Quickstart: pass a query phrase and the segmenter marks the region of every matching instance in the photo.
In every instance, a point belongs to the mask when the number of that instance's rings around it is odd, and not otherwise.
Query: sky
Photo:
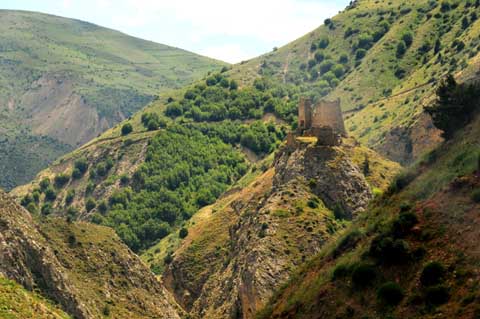
[[[321,25],[326,18],[333,16],[346,7],[350,0],[180,0],[0,0],[0,9],[13,9],[35,11],[88,21],[99,25],[121,31],[130,35],[160,43],[177,47],[231,63],[236,63],[260,55],[294,40]]]

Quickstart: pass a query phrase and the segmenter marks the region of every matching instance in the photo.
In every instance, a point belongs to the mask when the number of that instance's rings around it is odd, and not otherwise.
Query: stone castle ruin
[[[340,145],[342,137],[346,137],[347,135],[343,119],[339,100],[332,102],[324,101],[320,101],[313,106],[311,99],[305,98],[301,98],[299,103],[298,112],[298,126],[296,134],[298,136],[317,137],[317,145],[331,146]],[[291,141],[293,136],[290,136]]]

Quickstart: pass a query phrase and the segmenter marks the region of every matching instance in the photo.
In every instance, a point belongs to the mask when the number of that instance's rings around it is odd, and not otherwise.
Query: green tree
[[[121,134],[124,136],[130,134],[133,130],[133,128],[131,124],[129,123],[127,123],[123,125],[121,129]]]

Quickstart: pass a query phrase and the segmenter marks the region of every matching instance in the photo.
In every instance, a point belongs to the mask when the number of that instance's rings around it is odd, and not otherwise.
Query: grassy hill
[[[6,167],[16,166],[16,170],[9,170],[0,178],[0,186],[9,189],[30,179],[48,162],[88,141],[120,121],[125,119],[166,91],[183,86],[226,64],[179,49],[139,39],[86,22],[32,12],[0,10],[0,100],[0,131],[2,135],[0,154]],[[13,163],[17,157],[22,155],[33,160]],[[46,136],[51,139],[41,138],[37,136]]]
[[[15,282],[4,278],[0,278],[0,317],[7,319],[21,319],[25,318],[40,319],[50,318],[53,319],[67,319],[71,317],[66,314],[44,298],[35,293],[25,290],[22,286]]]
[[[480,278],[477,270],[480,263],[478,236],[480,203],[480,146],[478,142],[480,134],[480,118],[478,114],[470,125],[455,134],[454,138],[440,146],[402,174],[393,182],[389,192],[373,201],[368,210],[344,232],[343,236],[333,241],[301,267],[288,283],[273,297],[257,318],[317,318],[319,313],[326,317],[349,318],[453,318],[477,318],[480,313],[478,304]]]
[[[413,1],[409,0],[391,1],[357,0],[336,16],[326,20],[324,25],[287,45],[262,56],[234,66],[230,75],[246,85],[262,75],[274,76],[280,82],[297,84],[301,91],[318,98],[341,99],[349,132],[364,144],[374,148],[387,157],[402,163],[410,163],[421,155],[424,151],[437,145],[441,140],[428,117],[423,116],[423,107],[431,102],[438,81],[448,73],[453,73],[464,80],[470,78],[478,68],[478,60],[480,23],[477,18],[480,13],[477,1],[431,1],[427,0]]]

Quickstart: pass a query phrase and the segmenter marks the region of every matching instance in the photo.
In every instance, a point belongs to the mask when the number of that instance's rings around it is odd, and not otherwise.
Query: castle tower
[[[310,99],[303,97],[301,97],[299,102],[298,115],[298,128],[301,130],[306,130],[311,128],[312,124],[312,104]]]
[[[311,126],[314,128],[331,127],[335,133],[343,136],[347,136],[340,105],[340,99],[334,102],[322,101],[318,102],[313,109],[312,119]]]

